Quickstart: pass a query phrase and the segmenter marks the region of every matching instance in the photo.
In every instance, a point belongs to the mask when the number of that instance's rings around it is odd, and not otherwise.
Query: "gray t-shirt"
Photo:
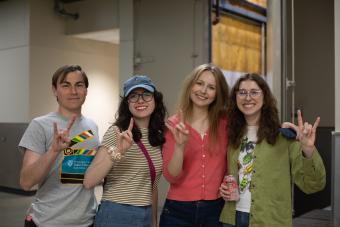
[[[39,226],[50,227],[87,227],[91,225],[95,214],[97,205],[93,189],[88,190],[83,187],[82,183],[85,171],[94,157],[99,143],[97,125],[91,120],[81,116],[74,123],[70,130],[71,146],[60,153],[47,176],[39,186],[35,198],[27,212],[32,216],[34,222]],[[31,150],[39,154],[43,154],[50,148],[53,138],[53,122],[57,122],[58,128],[65,129],[69,120],[55,112],[33,119],[26,130],[19,144],[19,149],[23,151],[27,149]]]

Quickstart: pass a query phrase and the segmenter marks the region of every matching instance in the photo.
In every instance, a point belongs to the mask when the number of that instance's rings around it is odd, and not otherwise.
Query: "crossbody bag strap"
[[[139,140],[137,143],[137,144],[142,151],[144,155],[147,160],[149,168],[151,180],[151,186],[153,189],[154,181],[155,183],[156,173],[155,168],[153,163],[150,157],[148,152],[143,143]]]

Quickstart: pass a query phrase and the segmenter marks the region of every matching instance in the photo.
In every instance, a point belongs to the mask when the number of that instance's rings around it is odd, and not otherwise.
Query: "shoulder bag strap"
[[[137,143],[137,144],[142,151],[144,155],[147,160],[149,168],[151,180],[151,187],[153,188],[154,183],[155,181],[156,173],[154,165],[147,151],[147,150],[142,142],[139,140]]]

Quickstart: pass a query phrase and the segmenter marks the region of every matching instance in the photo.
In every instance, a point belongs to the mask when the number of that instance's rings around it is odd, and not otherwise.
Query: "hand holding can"
[[[236,178],[232,175],[228,175],[224,177],[224,183],[228,186],[228,190],[230,197],[227,199],[230,201],[238,201],[239,199],[239,195],[238,184]]]

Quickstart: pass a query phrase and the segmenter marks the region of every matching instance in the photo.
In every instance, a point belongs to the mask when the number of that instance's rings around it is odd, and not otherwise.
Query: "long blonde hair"
[[[193,103],[190,97],[192,87],[198,79],[203,72],[208,71],[212,73],[215,79],[216,83],[216,96],[214,101],[209,105],[208,112],[208,117],[210,128],[209,145],[214,145],[217,140],[218,131],[219,119],[226,114],[227,103],[229,99],[229,88],[224,76],[221,70],[216,66],[210,63],[206,63],[198,66],[186,77],[183,85],[181,95],[179,100],[178,109],[182,110],[185,121],[191,120],[193,109]]]

